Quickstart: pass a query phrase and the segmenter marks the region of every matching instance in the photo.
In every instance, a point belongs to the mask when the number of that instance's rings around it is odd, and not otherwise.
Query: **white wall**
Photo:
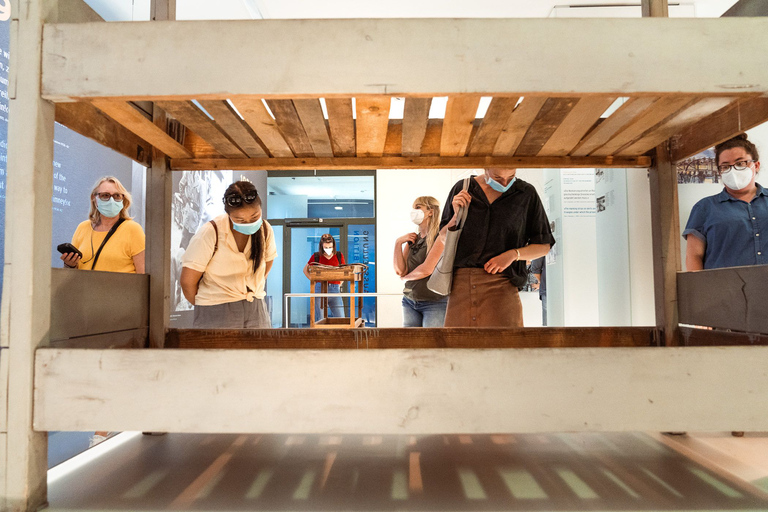
[[[627,216],[629,240],[629,252],[630,274],[629,279],[632,326],[655,326],[655,299],[653,275],[653,260],[651,214],[649,175],[647,169],[627,169],[626,173],[627,191]]]

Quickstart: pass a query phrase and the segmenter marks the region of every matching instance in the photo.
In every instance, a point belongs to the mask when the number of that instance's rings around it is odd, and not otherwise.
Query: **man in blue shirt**
[[[725,187],[719,194],[702,199],[694,205],[683,234],[687,241],[686,256],[686,267],[688,271],[726,267],[767,264],[766,243],[763,239],[768,235],[768,193],[755,180],[760,168],[758,151],[754,144],[747,140],[746,133],[717,145],[715,158]]]

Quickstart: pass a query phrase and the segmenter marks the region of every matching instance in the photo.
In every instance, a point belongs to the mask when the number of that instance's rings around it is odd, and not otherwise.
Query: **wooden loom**
[[[461,433],[584,430],[765,430],[768,426],[766,355],[765,341],[766,287],[729,288],[729,303],[711,305],[707,293],[715,275],[725,285],[766,279],[762,268],[680,274],[675,162],[768,119],[768,71],[752,57],[765,53],[766,19],[670,20],[311,20],[232,22],[51,23],[89,20],[88,10],[69,1],[39,0],[19,4],[14,15],[12,55],[26,55],[13,64],[9,87],[13,116],[9,130],[8,232],[0,362],[4,399],[0,401],[0,493],[9,509],[25,510],[44,500],[46,430],[147,430],[177,432],[298,432]],[[522,167],[650,167],[658,325],[646,328],[549,328],[534,330],[425,329],[418,337],[402,330],[194,332],[168,330],[171,171],[181,169],[342,169]],[[77,301],[61,293],[72,274],[50,270],[53,119],[149,167],[147,183],[147,276],[128,276],[119,300],[84,293]],[[431,98],[448,96],[445,119],[428,119]],[[405,97],[404,120],[389,120],[391,97]],[[680,322],[754,332],[745,335],[679,327]],[[93,289],[103,288],[113,276],[82,273]],[[493,98],[483,119],[474,117],[483,96]],[[160,11],[174,2],[155,4],[156,19],[174,17]],[[606,118],[602,115],[619,97],[627,100]],[[135,350],[145,344],[186,350]],[[740,33],[738,53],[731,49],[733,33]],[[131,313],[115,315],[127,303]]]

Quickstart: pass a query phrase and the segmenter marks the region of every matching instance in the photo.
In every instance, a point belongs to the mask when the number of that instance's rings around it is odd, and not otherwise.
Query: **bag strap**
[[[215,242],[213,251],[210,259],[209,260],[209,264],[212,259],[215,254],[216,254],[218,247],[218,243],[219,237],[218,228],[214,220],[210,220],[212,221],[209,221],[213,228],[215,233]]]
[[[125,220],[124,218],[120,218],[112,227],[99,247],[94,257],[91,269],[92,270],[94,269],[100,255],[104,246],[107,242],[112,236],[117,229]]]
[[[463,228],[463,224],[467,216],[468,211],[468,207],[461,207],[458,212],[457,219],[457,223],[453,230],[455,230]],[[468,177],[463,180],[463,186],[462,191],[467,191],[469,187],[469,184],[471,177]]]

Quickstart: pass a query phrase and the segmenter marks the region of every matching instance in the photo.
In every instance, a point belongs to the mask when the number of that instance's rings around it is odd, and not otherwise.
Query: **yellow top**
[[[263,257],[257,271],[253,272],[253,263],[251,259],[251,237],[249,237],[243,252],[239,251],[231,229],[228,215],[224,214],[215,218],[219,236],[217,252],[212,257],[215,241],[215,232],[210,222],[205,223],[192,238],[182,258],[182,266],[204,273],[199,283],[198,292],[195,298],[195,305],[215,305],[243,300],[251,301],[255,298],[261,299],[265,297],[266,262],[274,260],[277,255],[274,234],[270,224],[265,220],[260,228],[264,233]]]
[[[102,250],[94,270],[129,273],[136,273],[133,257],[145,250],[145,235],[140,225],[132,220],[125,220],[117,229]],[[71,243],[81,251],[83,256],[78,263],[78,269],[92,270],[93,257],[98,250],[109,231],[94,231],[90,219],[79,224],[73,236]]]

